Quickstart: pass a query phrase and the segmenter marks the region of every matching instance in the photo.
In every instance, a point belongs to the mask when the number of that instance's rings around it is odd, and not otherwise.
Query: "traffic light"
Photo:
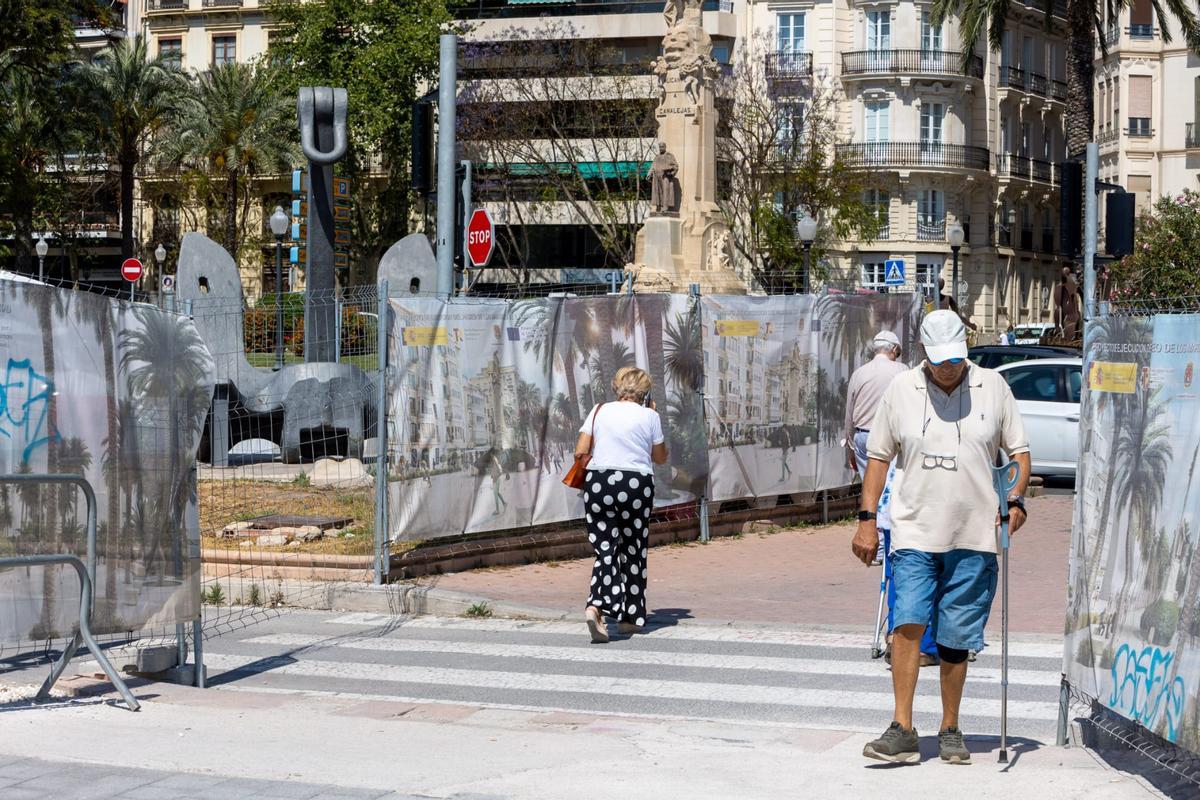
[[[1083,165],[1077,161],[1065,161],[1058,164],[1058,171],[1060,178],[1060,254],[1072,258],[1080,254],[1081,247],[1081,234],[1083,219]]]
[[[427,195],[432,191],[433,137],[433,103],[423,98],[412,105],[412,136],[411,181],[413,190],[421,195]]]
[[[1135,194],[1121,191],[1108,193],[1106,197],[1105,230],[1105,249],[1108,256],[1119,257],[1133,253],[1135,216]]]

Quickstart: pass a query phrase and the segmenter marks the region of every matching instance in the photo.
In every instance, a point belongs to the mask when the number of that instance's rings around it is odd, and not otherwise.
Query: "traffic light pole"
[[[1096,290],[1096,282],[1095,262],[1097,245],[1098,205],[1097,183],[1098,177],[1098,145],[1092,141],[1086,147],[1084,194],[1084,212],[1085,217],[1083,259],[1084,321],[1085,325],[1095,318]]]
[[[457,36],[453,34],[443,34],[440,38],[440,62],[437,167],[437,275],[436,290],[439,298],[448,298],[453,294],[454,280],[454,248],[456,224],[455,217],[455,179]]]

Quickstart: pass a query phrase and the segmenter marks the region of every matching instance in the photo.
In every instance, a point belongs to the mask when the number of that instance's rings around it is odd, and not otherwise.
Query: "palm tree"
[[[1122,9],[1132,5],[1132,0],[1067,0],[1065,26],[1068,33],[1067,62],[1066,136],[1069,155],[1081,154],[1092,137],[1094,117],[1094,82],[1096,33],[1111,25]],[[952,14],[960,17],[960,34],[964,63],[969,60],[978,41],[985,36],[992,50],[1001,49],[1011,0],[934,0],[932,23],[939,24]],[[1165,43],[1173,40],[1169,20],[1178,24],[1188,47],[1194,50],[1200,49],[1200,26],[1186,0],[1151,0]],[[1055,0],[1043,0],[1048,27]],[[1102,52],[1107,53],[1107,47],[1101,37]]]
[[[1148,553],[1147,538],[1155,536],[1155,518],[1161,505],[1173,455],[1169,424],[1161,419],[1166,415],[1166,404],[1159,399],[1159,390],[1155,389],[1149,396],[1133,395],[1138,398],[1139,412],[1134,423],[1123,427],[1117,438],[1116,463],[1113,478],[1116,485],[1116,502],[1126,513],[1124,558],[1122,587],[1118,598],[1116,617],[1120,618],[1132,589],[1136,545]],[[1109,563],[1115,562],[1117,555],[1115,549]]]
[[[80,72],[80,82],[98,120],[101,140],[108,154],[117,162],[120,172],[122,258],[133,256],[134,187],[137,167],[147,146],[152,145],[156,137],[162,135],[182,113],[188,100],[188,83],[182,72],[164,62],[161,57],[150,59],[145,37],[135,35],[108,48],[94,61]]]
[[[15,242],[15,266],[18,272],[32,273],[34,264],[33,231],[38,203],[50,178],[47,171],[56,164],[61,168],[54,174],[62,176],[66,152],[78,151],[78,131],[69,123],[77,120],[77,115],[60,106],[65,100],[61,91],[49,78],[20,69],[10,71],[7,81],[0,86],[0,146],[0,204],[0,213],[9,216]]]
[[[214,68],[200,77],[193,102],[187,104],[179,120],[176,133],[161,148],[161,160],[168,165],[181,164],[197,179],[205,198],[223,210],[221,243],[236,260],[241,241],[239,218],[244,223],[251,199],[248,183],[257,175],[284,173],[297,159],[294,100],[283,93],[271,70],[259,64],[229,63]]]
[[[669,321],[665,327],[663,348],[666,374],[674,384],[679,394],[699,392],[702,387],[705,373],[704,368],[702,334],[698,313],[693,312],[677,314],[673,323]]]
[[[92,456],[86,442],[80,437],[76,436],[62,440],[58,453],[59,471],[63,474],[73,474],[85,477],[92,464]],[[79,539],[83,530],[78,521],[78,505],[79,493],[74,486],[58,486],[59,514],[62,520],[62,535],[65,542],[70,543]]]
[[[142,475],[151,490],[141,497],[156,522],[149,527],[154,540],[149,548],[143,539],[143,557],[149,562],[153,546],[158,545],[162,557],[163,536],[168,537],[178,546],[185,511],[195,500],[195,485],[184,466],[188,455],[197,443],[197,431],[210,402],[211,381],[214,365],[196,328],[174,317],[151,309],[137,308],[134,312],[137,324],[127,327],[120,335],[120,365],[139,415],[144,419],[157,420],[167,427],[168,449],[160,456],[168,467]]]

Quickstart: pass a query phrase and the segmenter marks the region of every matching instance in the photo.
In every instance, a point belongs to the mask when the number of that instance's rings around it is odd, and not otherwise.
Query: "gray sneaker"
[[[957,727],[950,727],[938,733],[939,750],[941,760],[953,764],[971,764],[970,751],[965,747],[963,733]]]
[[[894,720],[880,738],[870,742],[864,746],[863,755],[868,758],[895,763],[919,763],[920,758],[918,733],[915,728],[906,729]]]

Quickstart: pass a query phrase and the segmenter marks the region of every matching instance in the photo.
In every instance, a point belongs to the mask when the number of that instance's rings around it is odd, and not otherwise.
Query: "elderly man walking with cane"
[[[852,543],[853,554],[867,565],[874,560],[879,542],[875,513],[891,460],[898,460],[891,497],[893,571],[896,587],[892,672],[895,706],[893,720],[882,736],[864,746],[864,757],[891,762],[918,763],[920,742],[913,721],[913,703],[918,672],[920,642],[931,613],[940,660],[942,716],[938,737],[941,760],[962,765],[971,762],[959,724],[959,709],[966,678],[969,651],[983,648],[983,633],[997,586],[997,505],[992,469],[1001,448],[1020,466],[1008,503],[1012,534],[1026,522],[1023,494],[1030,476],[1029,446],[1015,399],[1000,374],[967,361],[966,330],[960,317],[950,310],[930,312],[920,327],[927,360],[894,380],[884,394],[867,442],[868,460],[858,528]]]

